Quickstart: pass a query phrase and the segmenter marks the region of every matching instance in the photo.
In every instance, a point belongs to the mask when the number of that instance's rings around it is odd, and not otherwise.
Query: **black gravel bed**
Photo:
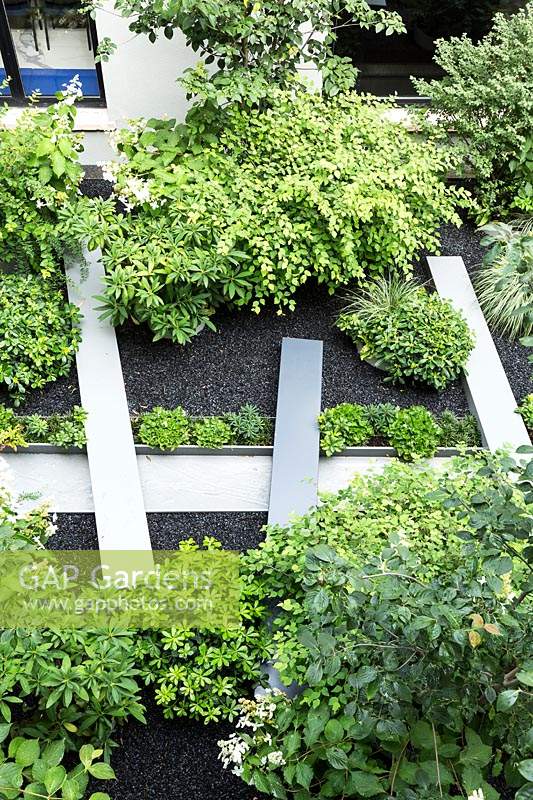
[[[81,405],[76,366],[73,362],[69,375],[58,379],[39,390],[28,390],[26,400],[15,409],[16,413],[22,415],[39,414],[45,416],[56,414],[65,414],[71,411],[74,405]],[[13,403],[8,393],[0,385],[0,404],[13,407]]]
[[[221,541],[225,549],[243,551],[257,546],[265,538],[262,529],[267,521],[267,514],[262,512],[178,512],[176,513],[151,513],[147,514],[152,546],[154,550],[172,550],[176,548],[178,542],[191,538],[200,544],[205,536],[211,536]]]
[[[225,549],[244,551],[257,546],[264,537],[262,530],[267,520],[267,514],[262,512],[181,512],[177,513],[151,513],[147,515],[152,546],[154,550],[174,550],[180,541],[192,538],[200,544],[204,536],[211,536],[221,541]],[[55,521],[57,531],[47,544],[48,548],[55,550],[89,550],[98,549],[98,539],[94,514],[82,513],[63,513],[56,515]]]
[[[54,520],[57,530],[47,543],[47,548],[54,550],[98,550],[99,546],[97,534],[95,518],[94,514],[86,513],[62,513],[54,516]]]
[[[111,196],[113,188],[113,184],[105,180],[101,177],[101,168],[88,165],[85,169],[85,176],[81,182],[80,187],[82,194],[88,197],[98,197],[106,199]]]
[[[275,415],[281,343],[283,336],[323,339],[324,343],[324,359],[322,403],[324,408],[343,402],[371,403],[391,402],[403,407],[419,403],[437,414],[448,409],[460,414],[468,412],[467,401],[460,381],[456,381],[440,394],[423,386],[392,386],[384,381],[383,373],[361,361],[352,342],[334,327],[336,316],[345,304],[342,294],[331,298],[323,288],[310,283],[298,291],[296,310],[279,317],[273,308],[264,309],[258,316],[247,309],[237,311],[219,310],[214,319],[218,331],[213,332],[206,329],[184,347],[167,341],[154,342],[147,326],[124,325],[117,332],[129,404],[131,412],[139,412],[159,405],[170,408],[180,405],[193,415],[214,414],[234,410],[246,403],[254,403],[264,414]],[[475,235],[471,227],[458,232],[445,226],[443,230],[443,254],[456,254],[471,246]],[[427,280],[427,270],[419,263],[415,273]]]
[[[152,800],[163,797],[167,800],[252,800],[266,796],[260,795],[229,770],[224,770],[218,756],[218,740],[228,738],[235,729],[231,724],[212,724],[206,725],[202,722],[184,719],[166,720],[152,698],[152,691],[146,690],[143,700],[146,706],[147,726],[133,719],[113,736],[119,745],[112,757],[112,763],[117,779],[113,781],[91,781],[90,792],[97,791],[108,792],[114,800]]]

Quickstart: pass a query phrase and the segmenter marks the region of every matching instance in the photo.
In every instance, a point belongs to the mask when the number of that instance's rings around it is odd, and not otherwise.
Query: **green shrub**
[[[453,561],[446,564],[448,542],[444,531],[439,573],[427,574],[423,538],[417,548],[407,546],[402,533],[395,533],[381,550],[352,549],[342,555],[326,541],[301,552],[297,571],[293,568],[276,626],[277,663],[286,686],[295,679],[302,688],[292,701],[280,693],[241,702],[242,714],[232,738],[220,743],[222,761],[257,790],[281,798],[294,795],[304,800],[344,796],[362,797],[393,796],[401,800],[451,800],[460,796],[496,800],[500,795],[489,782],[501,775],[508,787],[522,788],[515,797],[525,800],[532,790],[530,752],[532,663],[529,643],[532,632],[527,600],[532,591],[531,555],[523,550],[532,528],[533,462],[520,469],[508,458],[487,456],[456,461],[453,470],[425,500],[454,517],[453,528],[462,535],[453,541]],[[315,514],[305,519],[309,545],[316,539]],[[332,502],[333,530],[337,527],[336,509],[346,510],[343,493]],[[301,588],[295,602],[289,597],[296,580]],[[364,503],[358,509],[364,519]]]
[[[431,413],[426,409],[420,406],[413,406],[399,411],[390,426],[389,433],[390,442],[402,459],[410,461],[420,457],[430,457],[434,455],[438,447],[441,435],[441,430]]]
[[[1,277],[0,308],[0,383],[6,386],[16,406],[23,401],[28,390],[42,387],[62,376],[68,375],[80,338],[79,328],[80,314],[78,307],[66,302],[61,291],[55,288],[50,281],[34,275],[6,274]]]
[[[476,420],[472,415],[468,414],[463,417],[459,417],[452,412],[448,411],[444,411],[439,415],[438,424],[441,431],[439,445],[441,447],[455,447],[459,445],[465,445],[469,447],[476,447],[481,445],[481,440],[478,426]]]
[[[182,445],[190,443],[190,421],[185,411],[180,406],[171,410],[160,407],[156,407],[151,411],[140,416],[139,439],[141,443],[164,450],[177,448]]]
[[[480,228],[485,233],[480,243],[489,248],[475,277],[475,282],[478,298],[487,322],[503,334],[513,339],[529,335],[533,330],[533,218],[507,224],[499,222],[491,223]]]
[[[375,362],[389,374],[386,380],[403,384],[408,378],[441,390],[460,375],[474,346],[474,338],[461,313],[455,310],[449,302],[413,283],[403,284],[400,278],[394,276],[390,278],[380,278],[370,283],[368,287],[353,297],[350,303],[337,320],[337,326],[359,346],[361,358]]]
[[[366,406],[366,415],[375,435],[388,440],[390,426],[397,414],[399,407],[389,403],[383,403],[381,404],[370,404]]]
[[[409,274],[413,257],[422,249],[437,249],[439,225],[445,220],[460,224],[455,207],[466,202],[463,192],[447,186],[442,179],[447,167],[441,152],[416,141],[403,126],[387,119],[387,104],[357,95],[340,96],[329,102],[311,93],[288,94],[272,91],[272,107],[263,111],[228,108],[228,121],[218,137],[208,145],[189,151],[175,122],[151,120],[122,133],[118,146],[126,161],[108,166],[116,180],[114,200],[71,211],[71,226],[95,245],[101,243],[106,271],[103,312],[117,325],[129,318],[150,325],[155,339],[166,337],[180,343],[189,341],[203,323],[213,328],[211,318],[217,306],[225,303],[238,308],[251,304],[255,311],[272,302],[279,310],[295,308],[295,291],[313,277],[331,290],[382,271],[387,264]],[[110,213],[117,198],[133,213],[117,218]]]
[[[325,454],[329,456],[348,447],[352,447],[365,444],[372,437],[374,432],[369,420],[365,406],[345,403],[324,411],[318,418],[321,437],[321,447]]]
[[[82,800],[86,793],[90,776],[103,780],[115,779],[114,771],[108,763],[97,760],[104,752],[88,744],[81,745],[78,756],[80,762],[70,769],[62,764],[65,754],[65,742],[61,739],[41,744],[38,739],[16,736],[9,742],[6,760],[0,764],[0,789],[3,798],[33,797],[48,798],[60,797],[75,800]],[[110,800],[109,795],[103,792],[91,793],[89,800]],[[6,737],[11,726],[7,724],[5,732]]]
[[[232,434],[236,444],[255,446],[271,445],[273,439],[272,420],[262,414],[257,407],[251,404],[245,404],[240,408],[238,412],[231,412],[225,415],[225,418],[231,428]]]
[[[87,416],[86,412],[80,407],[76,406],[68,414],[45,417],[36,414],[28,416],[16,416],[13,410],[0,404],[0,447],[24,447],[29,442],[48,443],[63,447],[82,447],[86,444],[85,423]]]
[[[55,530],[48,517],[48,509],[45,504],[36,507],[30,511],[23,512],[9,487],[10,480],[4,464],[0,462],[0,552],[34,549],[42,549]],[[4,415],[4,409],[0,406],[0,420]]]
[[[196,422],[193,427],[192,436],[193,442],[200,447],[209,448],[220,448],[231,443],[232,437],[232,432],[230,427],[221,417],[208,417]]]
[[[434,60],[445,72],[445,78],[431,81],[415,80],[415,85],[420,95],[431,97],[431,103],[423,113],[432,138],[438,130],[445,140],[453,130],[453,147],[466,171],[472,169],[478,183],[480,200],[484,209],[483,221],[487,221],[498,208],[504,210],[515,205],[515,197],[531,178],[531,172],[526,176],[513,172],[516,160],[521,154],[527,138],[531,136],[531,120],[533,113],[533,63],[531,43],[533,39],[533,5],[529,3],[524,8],[511,15],[496,14],[492,31],[476,45],[466,37],[439,40]]]
[[[197,100],[187,119],[195,122],[201,132],[206,132],[202,125],[224,124],[224,113],[229,102],[236,102],[246,107],[256,107],[268,102],[274,85],[291,90],[297,82],[297,70],[301,63],[311,60],[323,75],[323,91],[329,95],[352,87],[357,73],[349,59],[333,55],[339,16],[346,10],[352,27],[385,31],[387,35],[406,30],[399,13],[373,7],[364,0],[309,0],[305,3],[295,0],[281,3],[277,0],[264,0],[260,3],[237,0],[228,0],[202,3],[179,0],[167,6],[153,0],[146,0],[141,4],[133,0],[117,0],[114,7],[128,20],[130,28],[135,34],[146,33],[152,43],[163,30],[165,38],[172,38],[175,29],[180,30],[186,39],[187,44],[205,60],[186,70],[178,80],[186,90],[188,98],[193,97]],[[206,69],[205,64],[213,64],[212,69]],[[315,31],[311,38],[308,31]]]
[[[522,401],[520,405],[517,409],[517,413],[521,415],[523,420],[526,427],[530,432],[533,432],[533,392],[525,397]]]
[[[78,95],[78,85],[73,81],[58,102],[45,109],[30,109],[23,112],[14,128],[2,127],[3,110],[0,110],[0,261],[38,271],[47,279],[57,271],[58,263],[65,250],[80,250],[79,242],[59,220],[59,213],[68,201],[75,198],[83,173],[78,154],[82,151],[83,134],[73,132],[75,113],[73,101]]]
[[[149,632],[138,644],[140,660],[145,681],[155,684],[155,697],[166,718],[187,717],[202,720],[206,723],[235,718],[238,712],[238,699],[260,681],[260,665],[272,655],[269,646],[270,635],[266,623],[270,610],[270,598],[266,597],[253,573],[242,563],[241,575],[240,625],[224,629],[196,629],[178,628],[167,631]],[[222,546],[216,539],[205,536],[202,547],[208,550],[218,549]],[[179,544],[179,550],[191,551],[199,549],[192,539]]]

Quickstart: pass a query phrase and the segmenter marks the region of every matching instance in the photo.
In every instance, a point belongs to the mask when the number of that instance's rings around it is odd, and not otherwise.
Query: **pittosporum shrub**
[[[346,448],[366,444],[373,435],[374,431],[369,419],[365,406],[354,404],[344,403],[324,411],[318,418],[321,437],[321,448],[327,456]]]
[[[516,800],[527,800],[531,794],[531,691],[533,676],[530,643],[531,635],[532,547],[533,460],[519,469],[510,459],[487,456],[456,462],[457,471],[451,484],[448,476],[426,499],[453,516],[461,537],[452,539],[454,559],[446,564],[448,542],[444,531],[441,571],[429,575],[424,566],[424,541],[416,548],[402,529],[391,536],[389,544],[376,553],[353,548],[340,555],[336,544],[316,543],[316,525],[307,524],[308,542],[314,545],[302,554],[285,591],[298,581],[301,590],[295,602],[288,597],[275,620],[278,664],[283,682],[297,681],[301,689],[293,700],[278,692],[256,700],[243,700],[236,733],[220,744],[223,763],[257,790],[283,800],[294,795],[302,800],[348,796],[360,798],[389,796],[404,800],[426,800],[468,797],[472,800],[499,800],[494,780],[518,789]],[[344,513],[342,492],[334,506]]]
[[[496,13],[492,31],[476,45],[468,37],[444,39],[437,41],[435,60],[445,73],[444,78],[430,81],[414,80],[420,95],[431,97],[431,103],[423,113],[432,138],[438,133],[449,142],[463,164],[465,173],[472,171],[478,183],[479,198],[483,207],[482,222],[494,216],[495,209],[508,210],[530,207],[532,174],[532,161],[521,161],[524,147],[532,134],[533,93],[533,5],[530,1],[524,8],[510,14]]]
[[[232,432],[230,426],[220,417],[207,417],[194,423],[192,434],[195,444],[201,447],[217,449],[230,443],[232,438]]]
[[[420,406],[414,406],[399,410],[389,428],[389,436],[390,442],[402,459],[409,461],[419,457],[430,457],[434,455],[439,444],[442,432],[436,420],[428,410]]]
[[[467,203],[465,192],[445,185],[446,157],[431,145],[421,144],[401,125],[387,119],[388,106],[379,100],[347,94],[328,101],[311,93],[286,94],[273,89],[270,108],[263,110],[228,109],[226,127],[206,145],[189,148],[183,129],[172,121],[144,120],[118,136],[118,148],[125,161],[108,165],[109,176],[116,181],[113,200],[71,213],[70,228],[102,248],[106,274],[103,298],[103,311],[117,325],[129,318],[150,325],[156,339],[167,337],[181,344],[191,339],[203,324],[213,327],[211,318],[218,305],[250,306],[256,311],[271,302],[281,311],[295,308],[295,291],[313,277],[333,292],[337,287],[375,275],[392,266],[408,275],[413,257],[421,248],[438,249],[438,226],[445,221],[460,224],[455,207]],[[109,212],[118,198],[129,212],[116,217]]]
[[[29,389],[40,388],[62,376],[68,375],[80,340],[79,322],[80,314],[78,307],[67,302],[62,291],[55,287],[54,280],[31,274],[0,274],[0,385],[6,387],[15,405],[22,403]]]
[[[388,373],[386,380],[403,384],[408,379],[427,384],[439,391],[460,375],[474,346],[474,337],[461,313],[453,308],[450,302],[414,283],[405,284],[396,276],[379,278],[351,298],[350,305],[341,313],[336,325],[351,338],[360,349],[361,358],[374,362]]]
[[[80,84],[74,80],[58,97],[60,101],[44,109],[29,109],[23,112],[14,128],[2,127],[2,110],[0,110],[0,261],[22,268],[32,268],[47,278],[57,270],[58,260],[66,250],[80,250],[79,241],[59,220],[58,214],[68,201],[75,198],[83,173],[78,154],[83,150],[83,134],[74,133],[75,110],[74,102],[80,95]]]
[[[142,415],[139,427],[139,439],[144,444],[164,450],[171,449],[190,443],[190,421],[185,411],[179,406],[171,410],[160,407],[156,407]]]

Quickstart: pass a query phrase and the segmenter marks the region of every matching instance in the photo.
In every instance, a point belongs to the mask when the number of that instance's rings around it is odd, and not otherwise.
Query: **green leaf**
[[[41,754],[41,758],[45,761],[48,766],[56,766],[60,764],[63,759],[65,750],[65,744],[64,740],[58,740],[47,745]]]
[[[521,670],[517,673],[516,678],[522,683],[528,686],[533,687],[533,671],[530,670],[526,671]]]
[[[38,740],[24,740],[20,745],[17,750],[15,758],[16,763],[24,767],[32,765],[40,757],[40,748]]]
[[[515,796],[515,800],[533,800],[533,783],[528,783],[519,789]]]
[[[66,777],[66,771],[63,766],[58,765],[49,768],[45,774],[43,781],[49,795],[53,795],[61,786]]]
[[[255,787],[258,791],[268,795],[270,792],[270,784],[267,775],[259,770],[254,770],[253,775],[253,783]]]
[[[105,780],[113,779],[116,777],[113,768],[108,764],[104,762],[100,762],[98,763],[92,764],[87,768],[89,773],[94,777],[98,779]]]
[[[374,775],[359,771],[354,771],[349,775],[347,783],[347,795],[356,794],[364,798],[369,797],[373,797],[385,793],[384,789],[378,779]]]
[[[501,692],[498,696],[496,706],[497,710],[501,712],[505,712],[509,710],[515,703],[520,693],[520,690],[508,690]]]
[[[0,785],[12,788],[17,788],[21,786],[23,781],[22,770],[23,769],[22,765],[15,764],[11,762],[6,762],[0,765]]]
[[[533,782],[533,759],[527,759],[520,762],[516,765],[519,772],[528,782]]]
[[[332,719],[327,722],[327,723],[324,729],[324,734],[327,741],[331,743],[337,743],[343,739],[344,735],[344,729],[341,723],[338,720]]]
[[[63,800],[79,800],[83,796],[83,792],[80,787],[76,779],[70,778],[64,782],[62,787],[61,794]]]
[[[50,158],[53,171],[56,176],[59,177],[65,173],[66,162],[64,156],[58,151],[60,150],[56,150],[51,154],[51,158]]]
[[[110,796],[106,793],[100,792],[95,792],[97,793],[92,793],[90,797],[89,796],[89,800],[111,800]]]
[[[329,747],[326,751],[326,757],[329,764],[334,768],[339,770],[343,770],[347,769],[348,765],[348,759],[347,755],[345,751],[338,747]]]
[[[0,725],[0,743],[4,741],[7,737],[9,734],[11,728],[11,724],[9,723],[3,723],[1,724]]]
[[[87,767],[92,763],[94,756],[94,748],[91,744],[87,744],[82,746],[79,752],[79,757],[82,764]]]
[[[422,720],[414,724],[411,729],[411,743],[418,749],[430,749],[434,748],[434,741],[432,727],[426,722]]]
[[[295,778],[297,783],[302,786],[306,789],[308,789],[313,778],[314,773],[312,767],[308,764],[304,762],[298,762],[296,766],[295,774]]]
[[[287,756],[291,756],[296,753],[300,746],[301,742],[301,736],[299,731],[293,731],[285,737],[283,743],[284,745],[283,750]]]

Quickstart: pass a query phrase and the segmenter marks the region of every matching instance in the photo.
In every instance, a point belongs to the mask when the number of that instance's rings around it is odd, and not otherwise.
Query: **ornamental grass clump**
[[[295,292],[311,278],[331,291],[355,281],[363,282],[392,265],[402,274],[411,274],[413,257],[422,249],[437,250],[441,222],[460,223],[456,208],[469,202],[464,191],[446,185],[447,157],[429,144],[420,144],[403,126],[387,119],[387,103],[358,95],[344,95],[328,100],[306,92],[289,94],[273,89],[268,108],[247,110],[234,106],[227,109],[227,124],[206,143],[191,146],[187,134],[174,121],[148,120],[118,134],[118,150],[126,160],[110,165],[108,171],[115,184],[113,199],[82,209],[71,224],[95,246],[101,244],[106,273],[102,311],[117,325],[129,319],[150,325],[156,339],[165,337],[181,344],[190,340],[203,325],[213,328],[212,314],[222,304],[237,308],[249,306],[256,312],[271,303],[281,312],[295,308]],[[118,198],[126,210],[118,219],[111,212]]]
[[[350,302],[337,320],[337,326],[351,338],[358,347],[362,358],[371,362],[388,373],[386,380],[395,383],[404,383],[411,380],[426,384],[440,391],[463,372],[469,356],[474,346],[474,337],[461,313],[453,308],[449,301],[442,299],[435,293],[430,293],[413,281],[404,282],[399,275],[379,277],[358,293],[352,295]]]

